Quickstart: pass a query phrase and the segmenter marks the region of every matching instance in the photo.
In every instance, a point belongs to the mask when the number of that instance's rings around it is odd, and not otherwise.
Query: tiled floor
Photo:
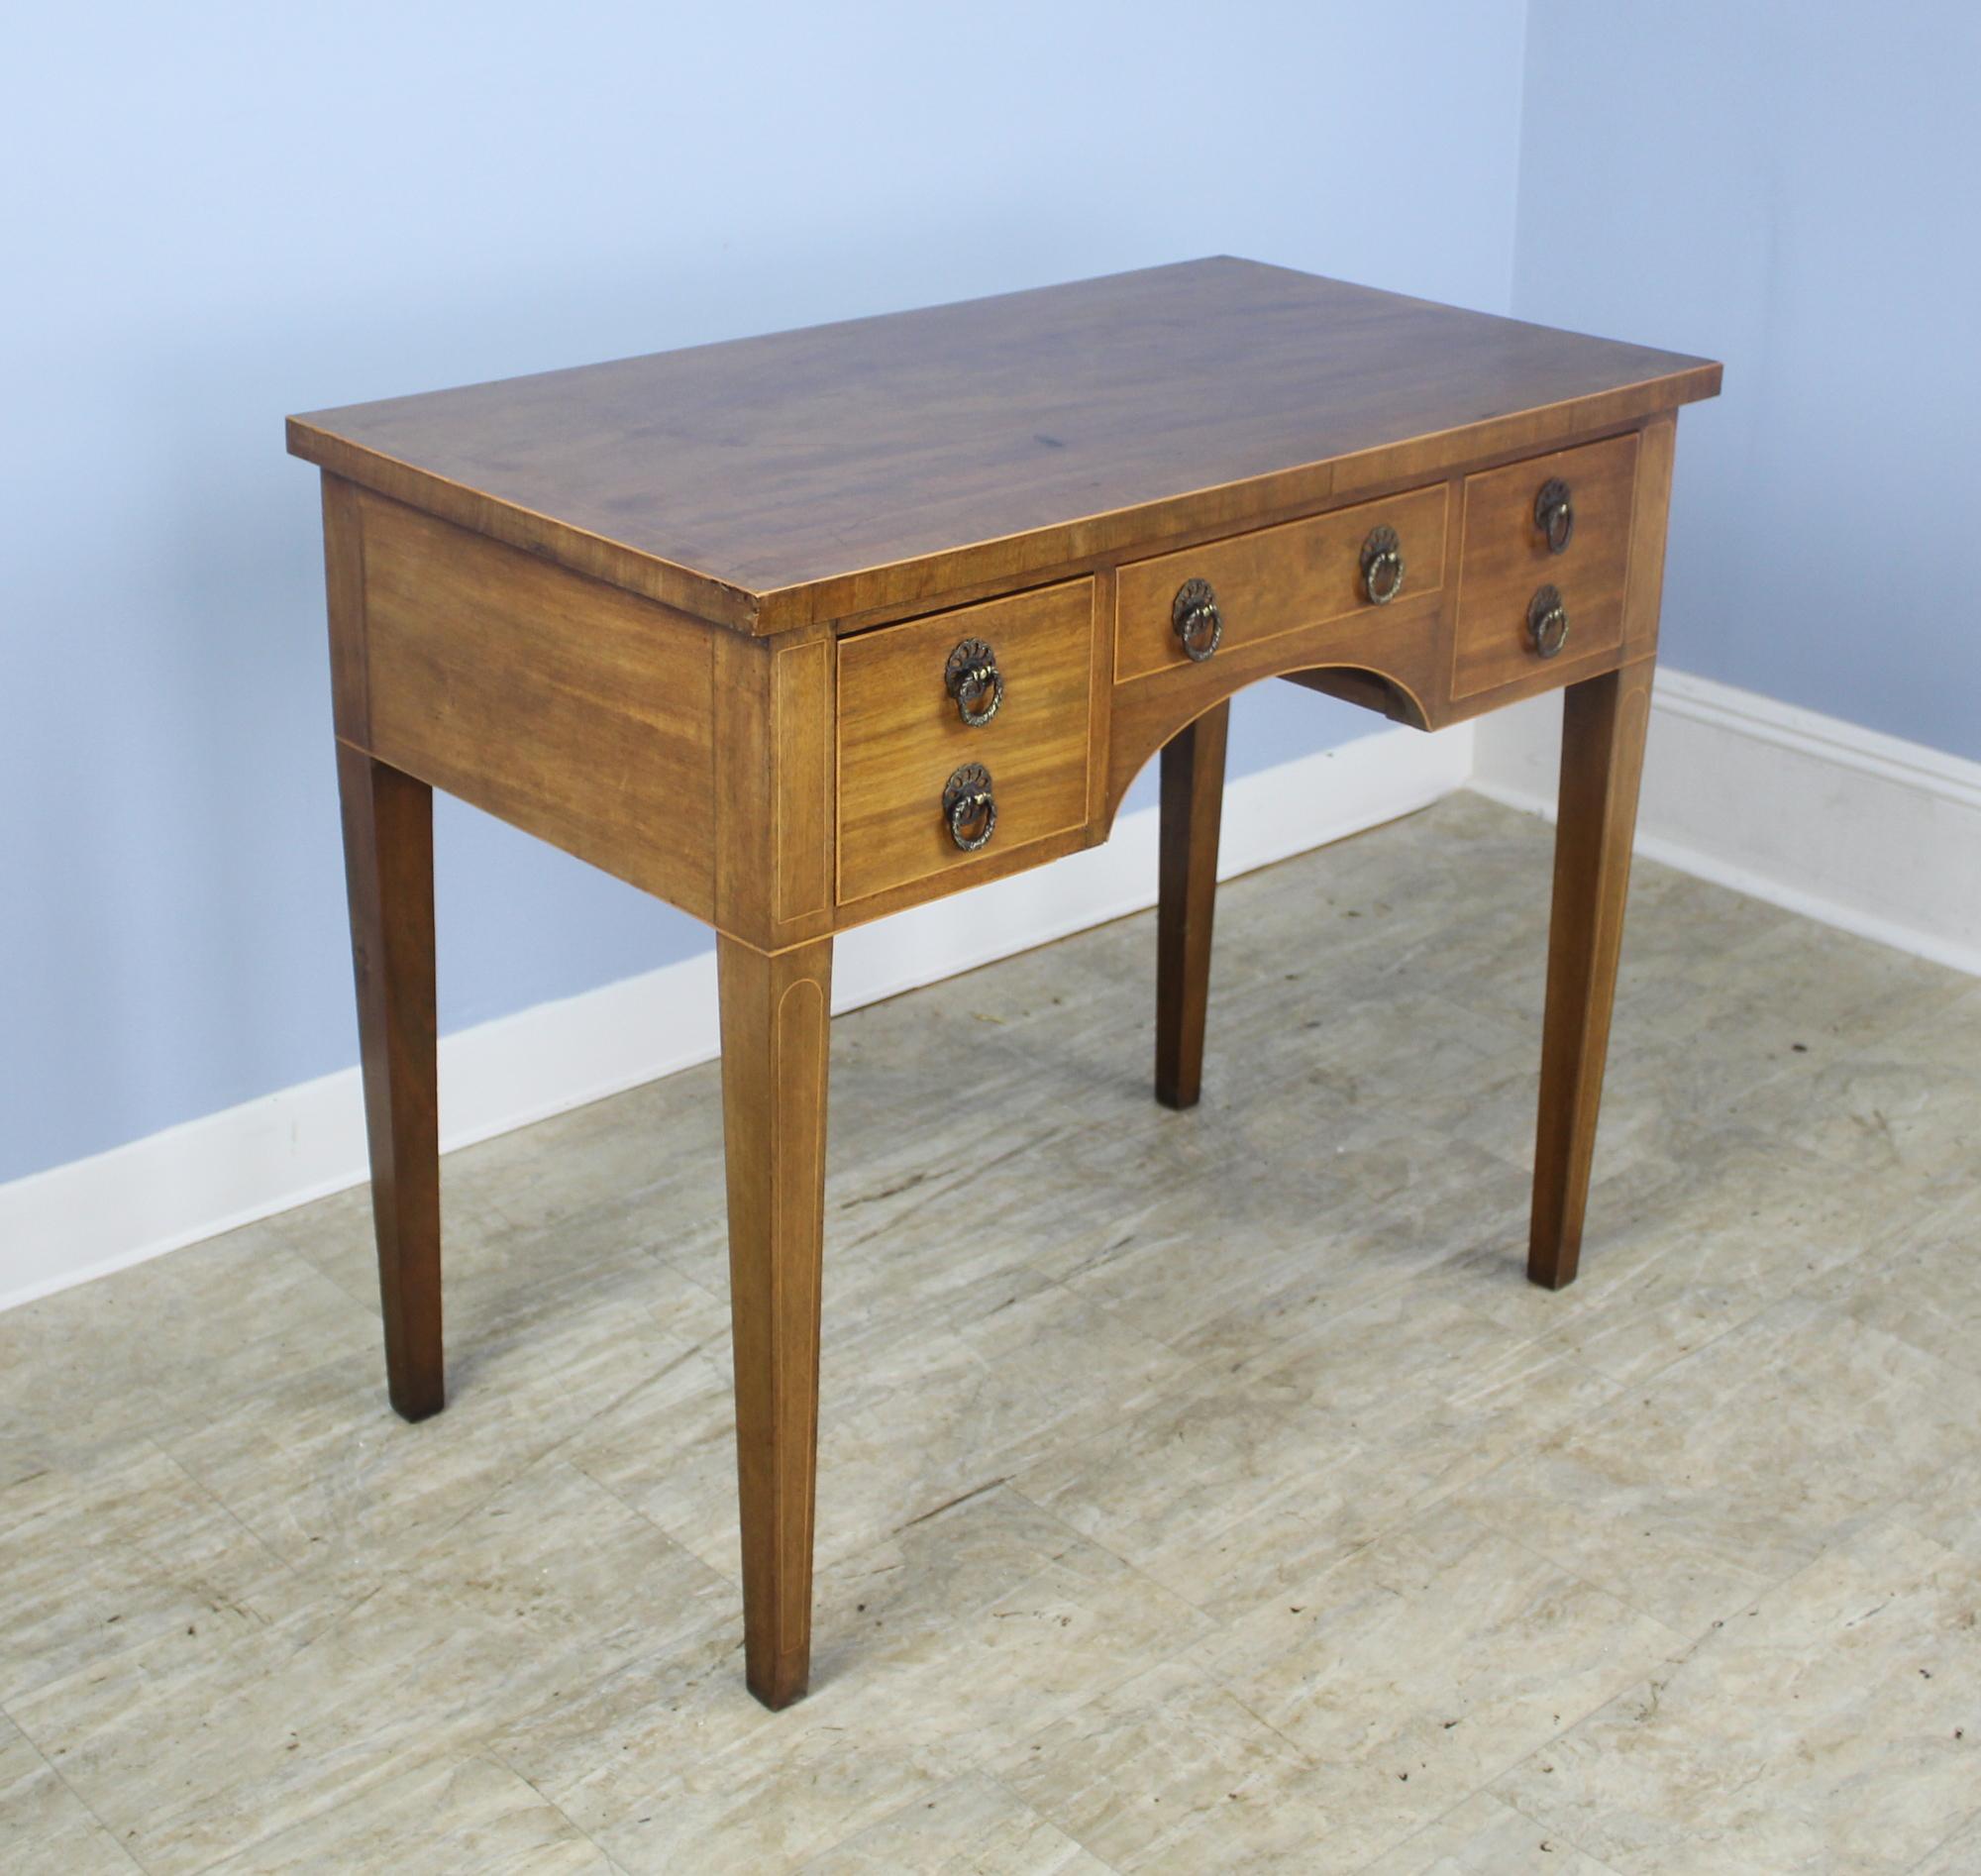
[[[451,1408],[417,1428],[385,1409],[364,1194],[338,1198],[0,1317],[0,1862],[9,1871],[774,1872],[1430,1871],[1562,1876],[1981,1871],[1981,986],[1647,865],[1638,874],[1583,1281],[1555,1297],[1521,1281],[1523,1219],[1549,860],[1542,826],[1462,795],[1421,816],[1234,884],[1222,895],[1204,1106],[1179,1117],[1148,1098],[1153,929],[1140,917],[844,1019],[835,1027],[815,1693],[772,1717],[741,1686],[716,1070],[705,1068],[452,1158],[448,1170]]]

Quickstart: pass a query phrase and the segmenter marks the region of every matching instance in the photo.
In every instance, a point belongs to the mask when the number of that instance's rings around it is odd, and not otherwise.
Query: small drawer
[[[1118,572],[1114,677],[1119,682],[1188,663],[1226,645],[1245,644],[1435,591],[1443,579],[1446,486],[1436,484],[1124,566]]]
[[[1452,695],[1460,699],[1526,677],[1557,660],[1566,667],[1620,647],[1638,439],[1632,434],[1473,474],[1465,479],[1455,629]]]
[[[846,903],[1079,828],[1087,818],[1095,581],[1083,578],[848,637],[838,647],[838,899]],[[980,770],[989,782],[971,781],[954,830],[944,800],[953,777]]]

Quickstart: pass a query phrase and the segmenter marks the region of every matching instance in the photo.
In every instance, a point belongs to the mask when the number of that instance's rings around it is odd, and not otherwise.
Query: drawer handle
[[[1527,610],[1527,625],[1534,651],[1542,659],[1551,659],[1560,653],[1566,644],[1569,632],[1569,621],[1560,591],[1552,584],[1543,584],[1533,594]]]
[[[1562,478],[1556,477],[1546,481],[1537,493],[1534,508],[1535,525],[1545,538],[1550,554],[1560,554],[1568,548],[1574,529],[1574,513],[1569,485]]]
[[[1004,698],[1004,681],[991,647],[982,639],[969,639],[955,646],[945,666],[945,684],[949,696],[956,702],[963,724],[973,728],[988,724],[996,714]]]
[[[995,830],[997,815],[991,776],[983,765],[970,764],[956,770],[945,786],[942,801],[943,814],[955,847],[964,852],[974,852],[988,845]]]
[[[1360,564],[1365,590],[1371,603],[1384,606],[1394,600],[1404,587],[1405,567],[1399,534],[1392,526],[1380,525],[1369,532],[1361,551]]]
[[[1204,662],[1214,654],[1221,642],[1222,621],[1214,590],[1206,580],[1195,577],[1186,581],[1174,597],[1171,620],[1187,656],[1194,662]]]

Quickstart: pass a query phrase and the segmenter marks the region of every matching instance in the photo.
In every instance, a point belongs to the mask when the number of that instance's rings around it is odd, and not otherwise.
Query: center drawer
[[[1117,683],[1181,665],[1227,645],[1246,644],[1437,590],[1442,582],[1445,543],[1446,487],[1439,483],[1127,565],[1119,570],[1114,675]]]
[[[838,646],[838,899],[844,904],[949,870],[971,866],[1083,825],[1087,817],[1095,582],[1082,578],[844,638]],[[961,801],[954,826],[944,796],[959,776]]]

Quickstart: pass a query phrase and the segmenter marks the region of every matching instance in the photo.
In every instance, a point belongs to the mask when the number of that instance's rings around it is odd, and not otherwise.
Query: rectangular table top
[[[336,474],[740,631],[772,633],[1028,573],[1169,533],[1227,525],[1496,451],[1534,448],[1717,392],[1720,366],[1708,361],[1555,330],[1240,260],[1216,258],[999,296],[323,411],[289,419],[289,449]]]

